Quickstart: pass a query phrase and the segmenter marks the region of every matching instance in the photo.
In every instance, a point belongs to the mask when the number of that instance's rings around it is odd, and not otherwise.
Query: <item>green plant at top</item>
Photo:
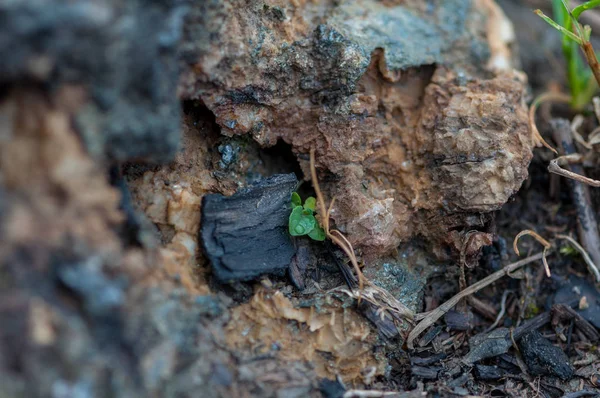
[[[307,235],[314,240],[320,241],[324,241],[326,237],[325,231],[319,224],[314,215],[316,204],[316,199],[312,197],[307,198],[303,206],[302,201],[298,193],[293,192],[291,196],[291,203],[292,211],[289,217],[289,233],[293,236],[302,236]]]
[[[554,20],[545,15],[540,9],[534,12],[556,29],[562,33],[562,48],[567,64],[567,77],[571,94],[571,107],[578,111],[582,110],[591,100],[600,83],[600,67],[592,46],[589,40],[591,30],[589,26],[581,26],[578,20],[581,14],[585,11],[600,6],[600,0],[590,0],[569,11],[568,0],[552,0]],[[589,68],[584,64],[578,52],[578,46],[582,49],[588,64]],[[594,75],[596,82],[590,78]]]

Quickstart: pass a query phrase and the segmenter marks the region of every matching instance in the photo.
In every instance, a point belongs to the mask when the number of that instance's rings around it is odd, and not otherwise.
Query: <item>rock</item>
[[[298,183],[294,173],[286,175],[277,175],[263,180],[228,197],[217,194],[207,195],[203,197],[201,229],[202,240],[206,254],[210,261],[214,275],[222,282],[252,279],[262,274],[273,273],[283,273],[288,267],[295,252],[288,231],[288,220],[290,212],[290,198]]]
[[[181,277],[176,279],[160,249],[126,245],[119,233],[126,219],[120,211],[119,190],[109,184],[109,171],[85,149],[71,121],[69,109],[60,104],[51,104],[47,94],[35,88],[9,90],[0,102],[0,301],[0,397],[76,396],[81,397],[104,396],[135,397],[146,396],[195,396],[205,388],[204,397],[236,396],[238,391],[251,391],[250,396],[267,397],[285,396],[291,386],[302,391],[302,396],[316,396],[316,375],[306,362],[274,359],[240,365],[224,341],[227,303],[222,297],[208,294],[208,286],[198,286],[186,277],[196,276],[197,268],[181,259],[176,260]],[[179,244],[190,245],[193,259],[199,224],[200,203],[192,188],[170,185],[174,192],[163,208],[165,220],[178,229],[174,241],[180,236],[187,237]],[[273,380],[256,381],[268,373]]]
[[[496,65],[499,53],[509,54],[508,47],[492,29],[495,25],[511,26],[493,2],[451,0],[433,6],[413,1],[391,4],[368,0],[319,4],[310,2],[296,3],[280,7],[260,3],[244,6],[237,0],[214,0],[193,6],[185,33],[185,60],[195,67],[184,72],[180,89],[186,98],[200,98],[213,113],[224,135],[248,135],[265,147],[282,140],[291,145],[307,177],[309,173],[305,154],[315,148],[318,169],[325,195],[338,198],[331,214],[337,228],[346,234],[354,247],[372,259],[394,251],[398,244],[421,233],[437,246],[448,245],[448,231],[488,228],[492,218],[484,215],[499,209],[519,188],[526,177],[533,144],[527,127],[526,82],[521,74],[511,69],[510,59],[503,59],[504,71],[484,69],[488,61]],[[207,25],[207,30],[197,29],[193,22]]]
[[[400,258],[385,257],[367,267],[363,271],[365,276],[376,285],[386,290],[402,303],[416,313],[421,311],[423,299],[423,290],[427,282],[427,278],[431,274],[433,267],[430,263],[430,254],[424,249],[417,244],[408,243],[400,246],[399,251],[401,254]]]
[[[531,374],[535,376],[546,375],[550,375],[558,377],[564,380],[572,378],[574,374],[574,370],[569,361],[568,357],[560,348],[553,345],[537,331],[533,331],[524,335],[518,342],[524,360]]]
[[[14,82],[35,81],[50,85],[56,91],[67,85],[81,90],[81,99],[74,104],[79,108],[76,117],[78,127],[91,153],[122,161],[136,159],[157,162],[172,159],[179,145],[180,106],[176,96],[178,73],[177,51],[186,8],[169,1],[157,0],[149,2],[130,0],[124,7],[120,1],[91,1],[71,2],[58,0],[48,1],[27,0],[2,2],[0,6],[0,57],[4,60],[0,64],[0,83],[9,84]]]

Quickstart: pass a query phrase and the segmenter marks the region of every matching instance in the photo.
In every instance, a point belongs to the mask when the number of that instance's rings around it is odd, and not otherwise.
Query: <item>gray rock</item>
[[[0,1],[0,84],[9,84],[31,80],[47,84],[52,89],[68,84],[86,88],[89,101],[77,114],[77,124],[90,151],[99,156],[104,155],[117,160],[142,159],[156,162],[165,161],[174,156],[179,144],[180,106],[176,96],[178,77],[177,51],[186,9],[169,0],[138,1],[81,1],[75,2],[60,0],[44,1],[36,0]]]

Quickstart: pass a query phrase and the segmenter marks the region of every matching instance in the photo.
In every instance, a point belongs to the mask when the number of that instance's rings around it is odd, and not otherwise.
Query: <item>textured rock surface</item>
[[[214,1],[192,9],[192,16],[212,20],[210,35],[187,27],[187,40],[203,38],[202,45],[188,48],[186,60],[193,59],[193,69],[182,78],[181,93],[190,98],[199,98],[213,111],[224,135],[249,135],[264,146],[274,145],[280,138],[291,145],[300,159],[314,147],[317,152],[317,162],[326,193],[339,199],[332,213],[338,227],[347,234],[355,247],[376,256],[394,249],[401,242],[420,232],[440,244],[449,229],[486,229],[473,215],[498,209],[520,186],[526,175],[532,145],[526,125],[525,82],[522,76],[508,68],[504,73],[484,69],[494,50],[505,44],[495,35],[489,47],[484,27],[499,25],[485,20],[502,17],[491,1],[446,1],[436,5],[422,2],[384,3],[366,0],[337,3],[269,2],[241,6],[235,1]],[[307,176],[306,161],[300,161]]]
[[[138,158],[150,161],[165,161],[173,156],[179,145],[179,123],[180,107],[176,97],[178,74],[177,47],[181,34],[186,8],[169,0],[137,1],[83,1],[73,2],[60,0],[50,1],[26,0],[22,1],[2,1],[0,5],[0,83],[31,82],[46,84],[55,90],[66,84],[80,88],[86,105],[77,111],[76,120],[78,129],[85,139],[89,151],[97,155],[105,155],[121,161]]]
[[[125,220],[119,207],[119,191],[109,185],[107,172],[88,155],[69,122],[73,114],[61,106],[52,106],[41,92],[15,90],[0,102],[0,120],[5,121],[0,136],[0,322],[0,397],[93,396],[197,396],[199,391],[209,388],[209,397],[250,396],[313,396],[318,395],[315,372],[304,362],[269,359],[238,365],[238,357],[226,348],[224,327],[228,319],[225,299],[210,294],[201,277],[194,274],[196,252],[193,246],[178,253],[177,248],[195,240],[189,238],[190,231],[197,233],[198,219],[192,227],[184,219],[196,205],[186,192],[176,188],[169,204],[168,219],[175,233],[172,241],[164,248],[141,248],[125,245],[119,230]],[[260,381],[267,373],[271,378]]]
[[[198,396],[308,397],[318,394],[317,377],[339,375],[356,382],[390,374],[389,348],[343,292],[316,295],[314,285],[309,301],[293,299],[289,285],[279,290],[260,288],[248,302],[237,306],[224,294],[214,295],[198,243],[202,197],[208,193],[230,195],[258,174],[290,172],[261,164],[257,143],[268,147],[281,139],[291,146],[306,174],[308,149],[317,149],[319,173],[327,195],[339,198],[332,217],[362,251],[375,257],[415,234],[477,251],[487,236],[462,243],[461,229],[485,231],[489,216],[479,214],[498,208],[522,184],[530,148],[524,128],[523,83],[517,72],[493,73],[484,68],[493,52],[486,39],[486,1],[449,1],[433,6],[425,1],[390,1],[312,2],[213,0],[187,1],[0,1],[0,341],[0,396]],[[124,168],[131,199],[153,225],[128,220],[134,212],[120,210],[125,183],[111,187],[111,162],[171,161],[159,167],[129,163]],[[425,272],[395,273],[382,265],[371,270],[388,289],[414,307],[418,304],[398,285],[403,280],[420,290]],[[181,126],[179,101],[174,91],[180,77],[179,94],[209,108],[214,114],[187,109]],[[174,156],[181,136],[182,150]]]

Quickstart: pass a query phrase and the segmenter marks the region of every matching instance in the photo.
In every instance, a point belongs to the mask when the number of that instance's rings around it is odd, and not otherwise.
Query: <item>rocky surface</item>
[[[311,280],[300,299],[285,281],[263,281],[263,287],[216,285],[199,244],[202,198],[208,194],[230,195],[259,177],[302,170],[307,177],[307,152],[316,148],[319,175],[328,198],[338,197],[332,214],[336,224],[372,262],[369,277],[416,310],[420,301],[406,289],[420,290],[429,272],[421,260],[384,259],[401,242],[422,234],[446,255],[448,247],[471,259],[490,238],[490,212],[499,208],[524,180],[532,144],[525,128],[524,79],[509,68],[500,71],[489,61],[501,59],[508,49],[493,29],[497,11],[492,1],[448,1],[436,6],[420,1],[285,2],[199,1],[0,1],[0,279],[0,396],[27,396],[194,396],[206,391],[209,396],[318,396],[318,378],[338,376],[360,386],[389,377],[405,330],[390,344],[355,307],[355,300],[342,290],[326,293],[334,278],[319,285],[320,273],[339,273],[334,261],[327,258],[310,265]],[[282,141],[292,149],[294,161],[263,149]]]
[[[180,107],[175,95],[178,78],[178,49],[186,7],[168,0],[144,1],[84,1],[74,2],[58,0],[52,1],[27,0],[23,1],[4,1],[0,5],[0,84],[44,84],[53,92],[69,84],[81,90],[80,102],[85,103],[73,118],[78,130],[83,137],[90,152],[97,156],[106,156],[121,161],[136,159],[155,162],[163,162],[173,157],[179,146],[180,134]]]
[[[30,90],[14,90],[0,104],[0,117],[9,128],[0,135],[0,179],[2,186],[0,228],[0,342],[0,397],[197,396],[199,390],[210,387],[210,396],[314,396],[317,392],[316,376],[310,366],[302,362],[266,359],[240,364],[238,354],[226,347],[224,328],[228,321],[227,298],[211,294],[201,275],[194,273],[196,250],[185,246],[189,234],[188,211],[199,205],[177,188],[167,207],[175,234],[166,247],[128,245],[123,233],[124,213],[119,210],[119,191],[110,185],[107,171],[89,156],[69,121],[73,114],[62,106],[48,103],[44,94]]]
[[[187,28],[187,38],[203,38],[202,45],[188,49],[194,56],[193,68],[183,76],[181,90],[187,98],[200,98],[215,115],[223,135],[249,135],[263,146],[273,145],[280,139],[291,145],[307,176],[307,163],[302,160],[312,147],[317,150],[317,163],[327,195],[338,199],[331,216],[354,245],[372,258],[388,252],[419,232],[439,244],[446,244],[448,229],[486,229],[471,216],[499,209],[520,186],[526,176],[532,145],[526,124],[525,79],[510,68],[510,58],[497,62],[507,50],[512,30],[495,4],[489,1],[446,1],[437,5],[407,1],[400,5],[364,0],[336,4],[304,2],[290,3],[259,3],[239,8],[236,2],[210,2],[191,12],[212,20],[210,35]]]

